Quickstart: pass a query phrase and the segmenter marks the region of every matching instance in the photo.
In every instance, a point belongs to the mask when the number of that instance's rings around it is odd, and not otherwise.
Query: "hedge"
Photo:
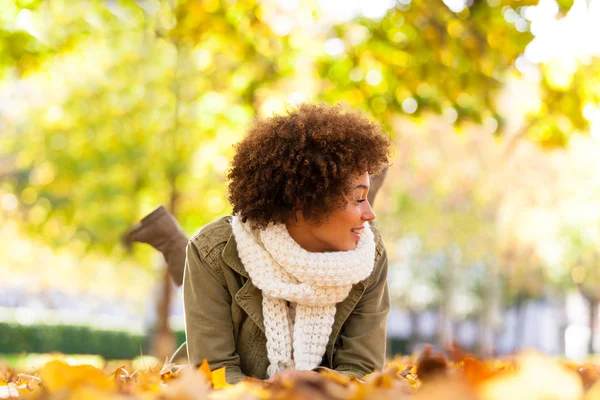
[[[0,353],[41,353],[58,352],[66,354],[96,354],[108,359],[130,359],[141,354],[150,354],[149,339],[152,333],[148,331],[148,335],[143,335],[122,331],[99,330],[84,326],[62,325],[21,325],[10,323],[0,322]],[[391,356],[398,353],[407,355],[408,347],[408,342],[402,339],[388,338],[388,355]],[[178,345],[186,340],[184,331],[181,330],[175,332]]]
[[[58,352],[66,354],[95,354],[100,355],[107,359],[129,359],[144,354],[149,354],[149,336],[122,331],[100,330],[84,326],[62,325],[21,325],[12,323],[0,322],[0,353],[39,353]],[[185,340],[185,333],[177,330],[176,335],[179,344]]]

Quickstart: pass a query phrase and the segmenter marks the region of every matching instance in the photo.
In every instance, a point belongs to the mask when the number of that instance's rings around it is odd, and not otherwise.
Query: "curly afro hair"
[[[367,172],[375,172],[388,163],[390,140],[382,134],[380,126],[359,113],[340,106],[303,104],[284,115],[277,115],[267,119],[255,121],[245,138],[236,145],[236,153],[228,174],[229,184],[229,200],[233,207],[233,213],[239,215],[243,221],[250,220],[256,223],[257,227],[264,227],[271,223],[284,223],[295,220],[298,209],[306,220],[319,224],[334,210],[346,207],[346,196],[350,189],[351,179]]]

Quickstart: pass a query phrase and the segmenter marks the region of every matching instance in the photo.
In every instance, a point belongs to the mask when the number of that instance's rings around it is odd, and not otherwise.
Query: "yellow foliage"
[[[85,365],[71,366],[64,361],[54,360],[45,365],[40,372],[40,377],[42,381],[42,385],[50,392],[56,392],[62,390],[76,390],[83,386],[87,386],[102,390],[112,390],[115,386],[113,382],[100,370],[90,365]]]
[[[208,364],[208,362],[205,358],[199,368],[199,370],[204,374],[208,381],[211,381],[212,379],[212,373]]]
[[[374,372],[360,379],[331,370],[313,371],[285,371],[282,375],[266,381],[250,378],[234,385],[227,383],[225,367],[211,371],[207,360],[198,368],[173,364],[130,373],[123,367],[118,367],[110,374],[88,365],[72,366],[60,360],[49,361],[39,372],[39,376],[20,374],[13,370],[0,371],[3,377],[0,383],[0,398],[88,399],[93,400],[123,399],[154,400],[294,399],[327,400],[349,399],[356,400],[385,399],[436,400],[482,400],[519,399],[589,400],[600,399],[600,368],[590,364],[583,365],[555,360],[537,353],[526,353],[512,359],[484,361],[456,350],[450,352],[451,361],[427,348],[424,354],[395,358],[382,370]]]
[[[217,389],[222,389],[227,387],[231,385],[226,382],[226,367],[222,367],[212,372],[212,383],[214,388]]]
[[[491,378],[488,382],[484,383],[481,390],[482,396],[485,400],[499,400],[515,398],[526,399],[550,399],[573,400],[581,399],[583,394],[583,385],[578,375],[564,366],[553,360],[535,353],[527,353],[522,358],[516,371],[509,374],[500,374]]]

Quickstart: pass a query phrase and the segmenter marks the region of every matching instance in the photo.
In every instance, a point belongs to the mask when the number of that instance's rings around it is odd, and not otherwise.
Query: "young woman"
[[[389,296],[387,286],[387,256],[380,234],[368,223],[376,217],[368,201],[371,174],[388,163],[389,140],[382,134],[379,126],[358,113],[341,108],[322,105],[303,105],[286,114],[255,122],[244,139],[238,144],[229,174],[229,200],[233,207],[233,215],[219,219],[203,227],[192,236],[187,245],[183,289],[188,361],[192,365],[199,365],[206,357],[212,370],[226,366],[226,380],[232,384],[248,376],[267,379],[282,371],[318,371],[326,367],[358,378],[384,365]]]

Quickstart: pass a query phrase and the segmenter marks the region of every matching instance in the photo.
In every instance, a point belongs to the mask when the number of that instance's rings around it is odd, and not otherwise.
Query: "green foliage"
[[[501,122],[495,98],[508,74],[515,71],[514,64],[532,38],[525,19],[521,19],[518,28],[503,17],[507,9],[518,14],[522,8],[535,2],[515,1],[495,2],[477,1],[470,7],[456,13],[445,7],[432,7],[431,2],[415,0],[407,4],[403,2],[386,14],[381,21],[365,19],[337,26],[331,36],[343,40],[347,52],[342,55],[323,58],[320,64],[320,74],[326,78],[325,97],[330,100],[342,99],[353,105],[368,110],[387,123],[398,113],[420,116],[424,113],[446,114],[458,124],[466,121],[480,123],[487,119],[495,118],[497,126]]]
[[[56,325],[21,325],[9,323],[0,323],[0,353],[41,353],[58,352],[66,354],[96,354],[108,359],[129,359],[144,354],[149,354],[148,347],[148,340],[146,336],[122,331],[97,330],[84,326]],[[176,334],[178,344],[184,343],[185,333],[179,330]]]
[[[239,3],[180,1],[173,9],[168,1],[155,2],[156,10],[143,9],[134,1],[115,3],[98,2],[92,7],[71,8],[60,30],[77,39],[69,52],[47,60],[43,67],[51,80],[43,81],[48,98],[25,119],[15,122],[13,134],[8,137],[7,154],[16,153],[16,171],[8,189],[18,195],[23,205],[23,220],[32,235],[41,235],[46,243],[59,247],[73,242],[111,252],[121,233],[158,203],[167,204],[189,231],[227,211],[222,181],[225,167],[223,157],[251,121],[256,94],[281,72],[274,55],[281,55],[279,41],[274,40],[269,27],[259,19],[260,7],[254,2]],[[61,12],[67,3],[58,1],[52,6],[39,6],[36,16],[57,24],[63,18]],[[67,38],[59,38],[54,41],[58,47]],[[79,18],[88,22],[80,27]]]
[[[407,3],[402,2],[385,15],[381,21],[365,19],[339,25],[331,32],[331,38],[343,40],[345,50],[342,54],[323,57],[319,63],[320,74],[324,79],[324,97],[330,101],[342,100],[367,111],[388,125],[399,113],[419,118],[432,114],[442,114],[457,127],[469,122],[484,125],[486,131],[501,136],[506,135],[504,120],[497,97],[509,77],[521,75],[515,64],[533,37],[529,30],[529,21],[524,18],[526,7],[536,5],[537,1],[476,1],[461,11],[455,12],[445,7],[432,7],[430,2],[415,0]],[[581,112],[586,104],[597,104],[600,99],[598,58],[593,58],[579,64],[575,70],[569,71],[556,62],[545,63],[541,69],[540,98],[542,107],[527,117],[523,135],[543,147],[554,148],[566,146],[573,131],[586,132],[591,125]],[[560,12],[564,14],[571,8],[573,1],[559,1]]]
[[[57,352],[65,354],[90,354],[99,355],[107,359],[130,359],[143,354],[149,354],[148,339],[152,335],[152,331],[145,335],[135,334],[130,332],[98,330],[83,326],[59,325],[21,325],[9,323],[0,323],[0,354],[27,353],[44,353]],[[397,338],[390,338],[388,355],[392,356],[396,354],[408,354],[408,340]],[[184,330],[174,331],[178,347],[185,341],[185,334]]]
[[[564,14],[565,14],[570,10],[574,3],[574,0],[556,0],[559,7],[560,12]]]
[[[387,349],[388,357],[392,357],[398,355],[410,354],[411,350],[409,346],[410,344],[407,339],[399,338],[388,338],[388,344]]]
[[[74,245],[77,249],[97,249],[120,257],[124,254],[114,246],[124,230],[160,203],[167,205],[190,234],[203,224],[229,211],[226,199],[224,177],[232,146],[247,128],[271,91],[287,91],[286,80],[301,75],[317,82],[318,98],[333,102],[344,101],[365,110],[390,127],[398,114],[419,118],[432,114],[442,114],[454,124],[481,123],[485,132],[503,136],[506,126],[496,98],[509,77],[520,74],[515,65],[532,37],[525,15],[526,7],[536,4],[534,0],[473,1],[469,7],[453,11],[442,3],[432,4],[423,0],[400,1],[380,19],[359,18],[336,25],[328,33],[302,39],[300,29],[286,36],[275,35],[266,19],[262,1],[232,1],[165,0],[73,3],[67,0],[4,2],[0,35],[0,68],[7,71],[4,82],[15,94],[14,115],[2,121],[0,163],[11,163],[12,172],[0,187],[0,191],[14,193],[19,201],[18,218],[32,235],[55,247]],[[586,105],[600,102],[599,62],[591,58],[570,72],[552,63],[541,65],[541,107],[529,116],[524,135],[546,147],[565,146],[574,130],[586,130],[590,125],[582,110]],[[344,46],[343,52],[318,53],[327,39],[339,39]],[[476,214],[463,214],[447,223],[470,223]],[[437,193],[436,201],[418,207],[437,206],[446,193]],[[302,69],[315,61],[316,76]],[[564,12],[570,7],[569,1],[559,3]]]
[[[590,120],[583,115],[586,105],[600,104],[600,59],[593,58],[587,61],[579,63],[576,69],[572,70],[568,69],[556,62],[547,63],[542,70],[543,78],[540,86],[542,105],[538,113],[530,116],[530,125],[528,133],[528,137],[533,141],[544,147],[554,148],[566,146],[573,131],[586,132],[590,127]]]
[[[559,244],[563,247],[565,253],[564,260],[565,267],[562,271],[564,275],[556,277],[557,283],[566,288],[571,287],[577,287],[586,298],[595,302],[600,301],[600,251],[598,246],[600,239],[600,227],[596,224],[588,224],[583,226],[568,226],[563,229],[562,234],[562,243]]]

